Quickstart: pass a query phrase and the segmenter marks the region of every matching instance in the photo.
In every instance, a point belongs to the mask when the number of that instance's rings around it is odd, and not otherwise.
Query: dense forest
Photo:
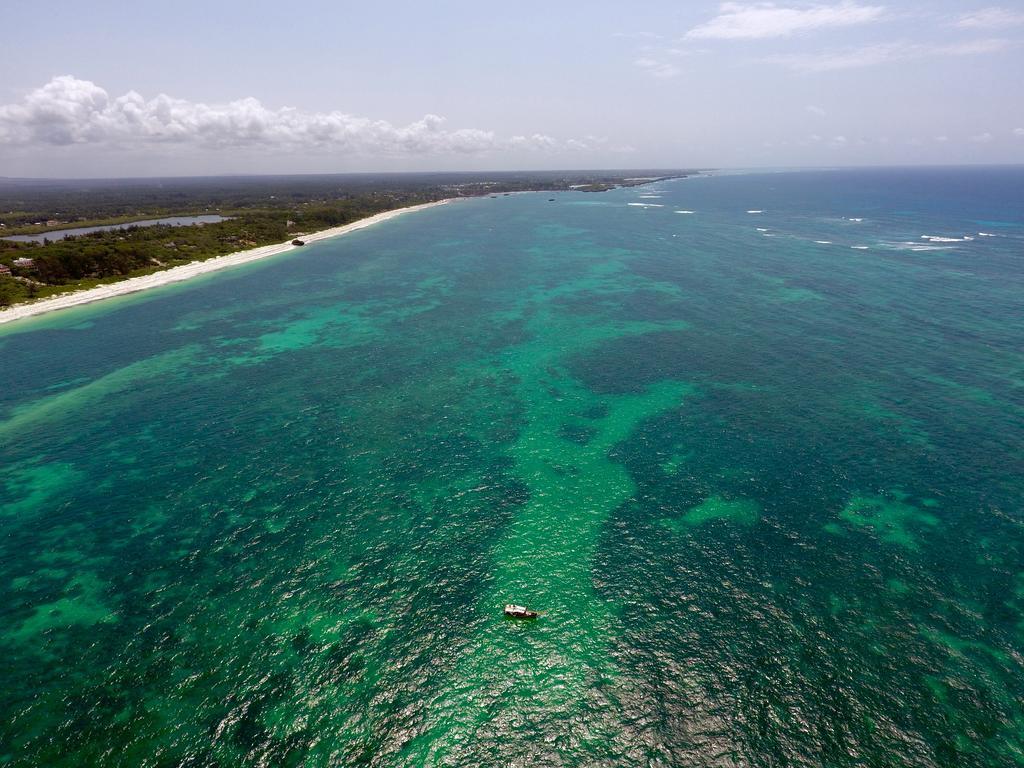
[[[281,242],[299,234],[346,224],[383,211],[446,198],[532,190],[562,190],[597,191],[685,174],[689,171],[638,171],[618,172],[557,172],[469,174],[356,174],[313,176],[237,177],[65,181],[0,179],[0,307],[26,300],[91,286],[262,245]],[[156,217],[213,213],[228,217],[225,221],[195,226],[132,226],[36,243],[15,242],[2,237],[77,227],[118,224]]]

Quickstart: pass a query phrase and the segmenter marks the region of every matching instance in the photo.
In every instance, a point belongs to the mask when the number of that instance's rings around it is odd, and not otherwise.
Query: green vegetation
[[[605,172],[551,172],[480,174],[359,174],[320,176],[68,181],[0,180],[0,237],[76,227],[121,224],[148,218],[213,213],[230,217],[228,221],[189,227],[156,226],[123,228],[40,243],[24,243],[0,239],[0,307],[148,273],[249,248],[282,242],[298,235],[350,223],[387,210],[448,198],[536,190],[600,191],[686,173],[654,174],[633,171],[616,175]]]

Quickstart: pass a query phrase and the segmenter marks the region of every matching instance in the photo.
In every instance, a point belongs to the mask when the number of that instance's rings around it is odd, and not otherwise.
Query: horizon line
[[[1011,168],[1024,167],[1024,162],[980,163],[941,163],[796,165],[776,166],[772,165],[704,166],[689,168],[648,167],[600,168],[453,170],[302,172],[262,173],[233,173],[190,175],[86,176],[0,176],[0,182],[83,181],[135,181],[158,180],[226,179],[289,178],[299,177],[306,178],[349,176],[412,176],[445,175],[459,176],[501,174],[620,173],[655,173],[663,175],[720,172],[755,171],[793,172],[806,171],[951,168]]]

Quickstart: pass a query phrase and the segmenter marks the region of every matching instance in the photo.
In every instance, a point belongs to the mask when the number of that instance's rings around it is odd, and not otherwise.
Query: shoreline
[[[283,243],[262,246],[173,267],[149,274],[125,279],[117,282],[70,292],[56,296],[18,304],[0,311],[0,325],[39,315],[176,283],[197,276],[281,254],[305,246],[294,246],[290,240]],[[454,198],[442,200],[385,211],[345,225],[315,232],[307,235],[296,235],[294,239],[301,239],[307,244],[357,231],[408,213],[447,204]]]

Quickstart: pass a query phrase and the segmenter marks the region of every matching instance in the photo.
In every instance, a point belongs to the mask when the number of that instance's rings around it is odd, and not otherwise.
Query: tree
[[[14,281],[8,278],[0,277],[0,307],[10,306],[18,294],[17,287]]]

